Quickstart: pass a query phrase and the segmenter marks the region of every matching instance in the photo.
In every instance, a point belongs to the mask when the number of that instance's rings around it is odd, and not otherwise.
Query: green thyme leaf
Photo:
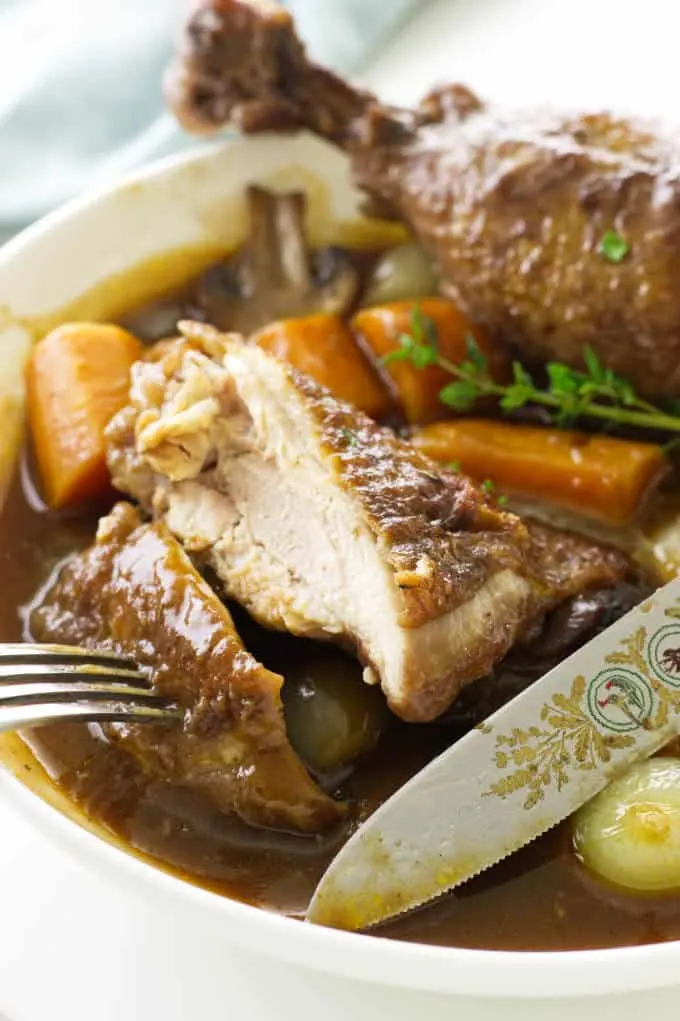
[[[414,353],[418,350],[418,346],[410,335],[406,334],[402,334],[398,339],[400,347],[383,356],[381,360],[383,364],[387,366],[393,362],[413,361]]]
[[[557,395],[572,395],[577,393],[579,388],[579,381],[572,369],[560,363],[551,362],[546,367],[549,383],[549,387],[551,392]]]
[[[583,350],[586,367],[590,376],[593,381],[601,383],[605,381],[605,371],[594,350],[587,344]]]
[[[462,467],[460,461],[455,460],[444,464],[444,467],[449,470],[456,473],[460,472]]]
[[[516,361],[512,363],[512,377],[516,383],[522,386],[529,386],[533,387],[534,381],[521,363]]]
[[[343,427],[341,430],[342,435],[346,442],[349,447],[353,447],[357,446],[358,442],[358,438],[355,432],[348,428]]]
[[[486,490],[489,493],[495,493],[495,486],[494,482],[490,479],[484,479],[481,484],[482,488]]]
[[[416,346],[411,353],[411,360],[414,366],[418,369],[423,369],[436,364],[438,360],[436,351],[428,346]]]
[[[472,361],[466,360],[461,363],[457,368],[457,374],[459,378],[471,380],[475,382],[479,380],[483,380],[484,376]]]
[[[435,324],[430,318],[423,315],[418,305],[413,308],[411,315],[411,334],[402,334],[399,338],[399,348],[385,355],[381,359],[382,364],[387,366],[395,362],[402,362],[409,361],[418,369],[423,369],[438,363],[437,337]]]
[[[505,411],[511,411],[519,409],[525,406],[530,402],[533,392],[531,388],[520,385],[516,385],[507,387],[500,401],[501,408]]]
[[[392,351],[381,357],[380,361],[384,366],[388,366],[393,363],[400,362],[411,361],[411,353],[407,348],[403,348]]]
[[[465,338],[466,350],[471,363],[480,371],[487,371],[488,362],[486,357],[481,350],[476,339],[472,334],[468,333]]]
[[[612,373],[611,378],[607,378],[607,386],[611,393],[613,398],[623,405],[629,407],[634,406],[638,400],[637,394],[631,384],[624,379]]]
[[[410,322],[411,326],[411,335],[413,340],[417,346],[430,348],[435,354],[438,350],[438,337],[436,325],[432,318],[424,314],[420,305],[416,303],[411,312]]]
[[[411,312],[410,320],[412,340],[419,345],[425,343],[426,339],[426,333],[423,318],[422,310],[419,304],[415,304]]]
[[[598,246],[599,253],[610,262],[618,264],[626,257],[630,250],[630,246],[623,237],[614,230],[608,230],[601,239]]]
[[[461,411],[467,411],[471,409],[475,402],[478,396],[478,392],[477,388],[473,382],[466,380],[460,380],[460,381],[449,383],[440,390],[439,394],[439,398],[442,403],[454,410]]]

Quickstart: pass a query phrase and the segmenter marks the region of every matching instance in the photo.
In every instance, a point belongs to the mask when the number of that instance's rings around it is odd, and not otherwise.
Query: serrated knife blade
[[[318,885],[306,916],[309,922],[351,930],[366,929],[438,897],[508,856],[572,814],[633,762],[649,757],[677,734],[680,717],[680,577],[670,582],[548,673],[421,770],[365,821],[333,860]]]

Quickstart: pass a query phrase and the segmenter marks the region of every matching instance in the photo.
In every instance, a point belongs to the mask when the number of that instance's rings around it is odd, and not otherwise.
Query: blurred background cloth
[[[156,157],[195,144],[195,140],[183,135],[162,108],[161,79],[182,21],[191,4],[186,0],[0,0],[0,236],[12,233],[65,200],[108,181]],[[315,59],[346,73],[359,72],[384,41],[427,0],[286,0]]]

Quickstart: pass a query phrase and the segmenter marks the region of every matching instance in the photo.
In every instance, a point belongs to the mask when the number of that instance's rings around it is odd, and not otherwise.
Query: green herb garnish
[[[410,361],[416,368],[421,369],[437,364],[439,358],[436,326],[433,320],[423,314],[421,308],[416,304],[411,314],[411,334],[400,334],[399,341],[400,347],[394,351],[384,356],[382,360],[385,365],[401,361]]]
[[[630,247],[623,237],[613,230],[608,230],[601,239],[598,246],[599,253],[612,263],[620,263],[630,251]]]
[[[346,442],[349,447],[354,447],[357,445],[358,441],[356,434],[349,428],[344,427],[341,429],[341,433]]]
[[[500,507],[508,503],[508,496],[497,494],[495,483],[490,479],[486,479],[481,482],[481,487],[490,495],[494,495],[496,498],[496,502]]]
[[[585,418],[596,419],[608,426],[617,425],[673,433],[680,432],[680,415],[653,404],[640,397],[629,382],[603,365],[591,347],[584,348],[585,371],[576,370],[557,362],[551,362],[546,367],[548,382],[545,388],[539,388],[519,361],[512,362],[512,381],[507,384],[497,383],[491,374],[488,360],[471,334],[466,338],[467,358],[459,365],[440,355],[436,342],[436,325],[418,309],[412,318],[417,329],[410,335],[401,335],[399,349],[383,358],[383,362],[408,361],[417,368],[436,365],[448,372],[453,379],[440,390],[439,397],[443,404],[458,412],[468,412],[480,398],[491,397],[498,399],[502,412],[510,413],[531,404],[547,409],[553,422],[559,427],[566,428]]]

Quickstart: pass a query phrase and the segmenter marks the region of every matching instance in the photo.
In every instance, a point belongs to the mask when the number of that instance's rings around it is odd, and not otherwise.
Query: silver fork
[[[102,653],[71,646],[28,644],[0,644],[0,732],[65,721],[123,721],[136,722],[181,719],[184,711],[164,700],[151,689],[148,678],[131,659],[111,653]]]

